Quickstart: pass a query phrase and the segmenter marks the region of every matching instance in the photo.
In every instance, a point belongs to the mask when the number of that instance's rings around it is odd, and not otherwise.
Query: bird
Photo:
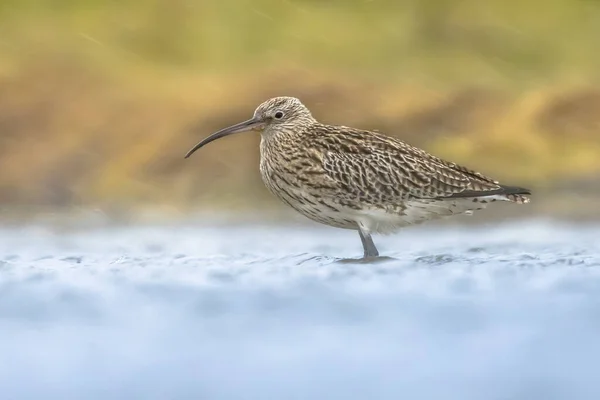
[[[188,151],[186,159],[203,146],[218,139],[241,132],[260,132],[260,174],[267,189],[281,201],[313,221],[333,227],[358,231],[361,240],[364,259],[379,258],[379,252],[372,238],[374,234],[392,234],[405,227],[453,215],[470,214],[496,201],[506,201],[519,204],[529,203],[531,191],[521,187],[505,185],[472,169],[444,160],[394,137],[378,132],[337,125],[324,124],[316,120],[309,109],[296,97],[281,96],[266,100],[255,109],[252,118],[220,130],[206,137]]]

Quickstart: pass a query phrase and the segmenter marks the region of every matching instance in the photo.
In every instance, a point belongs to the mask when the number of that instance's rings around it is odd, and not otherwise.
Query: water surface
[[[362,251],[357,233],[316,226],[186,225],[138,226],[59,231],[33,226],[0,229],[0,392],[5,399],[379,399],[599,399],[598,363],[600,359],[600,227],[533,221],[510,224],[460,228],[428,226],[408,229],[397,235],[375,238],[381,253],[394,259],[371,264],[340,262],[344,258],[360,257]]]

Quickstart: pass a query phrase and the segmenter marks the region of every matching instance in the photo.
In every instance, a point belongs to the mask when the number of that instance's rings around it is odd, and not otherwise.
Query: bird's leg
[[[379,253],[374,243],[370,234],[361,227],[360,226],[358,231],[360,236],[364,251],[364,258],[373,257],[378,257]]]

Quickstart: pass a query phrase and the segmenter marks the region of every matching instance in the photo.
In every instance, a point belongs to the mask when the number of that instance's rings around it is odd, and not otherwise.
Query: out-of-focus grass
[[[40,52],[82,58],[107,67],[156,68],[238,72],[242,68],[301,63],[304,67],[338,69],[371,76],[376,73],[387,80],[445,85],[483,83],[517,86],[554,82],[558,80],[596,80],[600,66],[597,38],[600,34],[600,3],[594,0],[489,0],[484,2],[475,0],[153,0],[3,0],[0,9],[1,33],[0,48],[5,64]]]
[[[103,203],[223,204],[244,206],[262,201],[264,195],[257,172],[258,138],[248,134],[213,145],[184,163],[182,156],[192,144],[213,130],[247,117],[258,103],[270,96],[283,94],[301,97],[319,118],[327,122],[380,130],[477,169],[517,184],[551,187],[564,180],[599,173],[600,162],[600,90],[596,90],[600,68],[600,2],[591,0],[454,0],[238,0],[205,1],[201,0],[62,0],[3,0],[0,4],[0,204],[65,205]]]
[[[244,68],[286,63],[300,63],[306,67],[340,69],[370,75],[383,74],[386,80],[434,83],[443,85],[472,82],[511,85],[534,84],[553,82],[557,79],[595,79],[600,66],[600,55],[596,39],[600,34],[600,5],[595,0],[491,0],[483,2],[478,0],[242,0],[204,1],[200,0],[4,0],[0,6],[1,51],[6,64],[39,51],[60,55],[79,57],[114,68],[177,68],[237,72],[243,63]]]

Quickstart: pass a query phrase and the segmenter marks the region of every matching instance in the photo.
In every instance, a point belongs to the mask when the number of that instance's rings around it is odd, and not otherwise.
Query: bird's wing
[[[343,132],[322,135],[314,141],[322,153],[323,171],[331,181],[335,183],[339,191],[338,196],[343,194],[369,202],[375,203],[401,201],[412,199],[441,199],[461,197],[473,197],[500,194],[506,194],[503,186],[479,173],[435,157],[418,148],[409,145],[394,138],[372,132],[362,131],[344,127]]]

